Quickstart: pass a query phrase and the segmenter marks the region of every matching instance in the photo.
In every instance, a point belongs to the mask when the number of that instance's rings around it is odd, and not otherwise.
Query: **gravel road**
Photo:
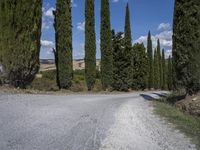
[[[195,147],[188,138],[179,131],[174,129],[172,124],[166,122],[153,113],[153,109],[150,102],[151,97],[157,97],[161,92],[152,94],[148,92],[144,93],[119,94],[113,95],[74,95],[64,96],[42,95],[33,95],[19,94],[17,95],[0,93],[0,150],[99,150],[97,149],[104,150],[193,150]]]

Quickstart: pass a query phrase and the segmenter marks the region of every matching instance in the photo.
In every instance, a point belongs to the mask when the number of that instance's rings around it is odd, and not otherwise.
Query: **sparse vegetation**
[[[39,73],[43,76],[40,78],[35,78],[31,85],[27,88],[30,89],[42,91],[48,91],[50,92],[59,91],[59,87],[57,86],[56,79],[56,70],[51,70],[47,71],[44,71]],[[75,70],[73,73],[74,75],[72,83],[73,86],[68,89],[72,92],[86,92],[87,90],[87,86],[85,78],[85,70]],[[94,92],[98,92],[102,91],[101,81],[100,80],[98,74],[99,71],[95,71],[97,72],[97,75],[95,79],[96,81],[96,83],[92,91]]]
[[[196,148],[200,150],[200,118],[192,116],[183,112],[182,112],[175,107],[176,106],[171,105],[164,100],[160,101],[155,101],[153,102],[155,107],[155,112],[161,116],[168,121],[174,124],[176,128],[180,130],[190,137],[192,139],[191,141],[198,147]]]

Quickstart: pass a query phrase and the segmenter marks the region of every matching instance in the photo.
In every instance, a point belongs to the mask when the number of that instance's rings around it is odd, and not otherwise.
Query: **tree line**
[[[132,44],[132,37],[130,16],[130,12],[128,2],[126,7],[124,31],[117,33],[111,29],[110,16],[110,0],[101,0],[101,29],[100,33],[101,67],[101,81],[103,90],[112,89],[120,91],[151,89],[168,89],[170,90],[185,89],[187,93],[193,94],[199,91],[200,76],[200,61],[199,63],[200,53],[199,37],[200,31],[200,2],[197,0],[182,1],[176,0],[175,4],[173,32],[173,55],[166,59],[165,56],[165,50],[161,48],[159,38],[157,41],[157,47],[153,49],[151,34],[149,30],[147,41],[147,47],[145,48],[144,44]],[[0,62],[6,71],[6,80],[12,85],[23,88],[32,82],[39,68],[39,59],[42,12],[42,0],[34,0],[28,2],[24,0],[1,0],[0,5]],[[56,48],[54,50],[57,73],[57,84],[60,89],[69,89],[72,85],[73,76],[72,55],[72,15],[71,0],[56,0],[56,9],[53,13],[55,17],[54,23]],[[89,91],[93,89],[96,81],[96,44],[94,0],[85,0],[85,77],[87,85]]]

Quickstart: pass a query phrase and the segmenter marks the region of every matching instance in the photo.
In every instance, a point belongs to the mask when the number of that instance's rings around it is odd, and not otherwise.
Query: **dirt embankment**
[[[194,96],[188,96],[183,100],[176,102],[175,106],[180,109],[192,115],[199,116],[200,118],[200,93]]]

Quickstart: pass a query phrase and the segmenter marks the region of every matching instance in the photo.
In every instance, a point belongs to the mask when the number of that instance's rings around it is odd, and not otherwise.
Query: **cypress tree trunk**
[[[123,63],[126,63],[126,67],[125,69],[127,72],[127,78],[126,81],[128,86],[129,84],[129,88],[132,87],[133,81],[133,57],[132,42],[131,30],[130,17],[129,7],[128,2],[126,8],[125,24],[125,54],[124,54],[126,58],[126,62]]]
[[[71,87],[72,83],[73,74],[72,59],[72,26],[71,7],[71,0],[57,0],[56,6],[55,19],[55,26],[56,44],[57,62],[58,80],[58,84],[59,88],[64,89],[68,89]]]
[[[200,59],[199,61],[200,55],[200,16],[200,1],[198,0],[190,0],[184,1],[176,0],[175,3],[174,17],[173,34],[173,66],[175,74],[175,79],[174,81],[176,88],[184,87],[182,88],[186,89],[187,93],[192,95],[193,94],[197,93],[200,89]]]
[[[94,8],[94,0],[85,0],[85,71],[87,86],[89,91],[93,89],[95,83],[96,75],[96,42],[95,25]]]
[[[172,76],[173,78],[172,71],[172,60],[170,56],[169,55],[168,62],[168,78],[167,76],[168,80],[167,78],[168,85],[168,89],[171,90],[172,90],[173,86],[173,81]]]
[[[161,52],[160,41],[158,38],[157,43],[157,53],[158,67],[158,88],[161,89],[162,85],[162,67],[161,56]]]
[[[163,90],[166,89],[166,69],[165,56],[165,52],[163,48],[162,53],[162,66],[163,72],[162,70],[163,76],[163,81],[162,88]]]
[[[159,67],[158,54],[157,50],[155,48],[154,55],[154,88],[157,89],[159,88],[159,83],[160,85],[159,78],[160,78],[159,75]]]
[[[1,39],[1,55],[4,57],[1,57],[1,61],[7,73],[7,78],[10,84],[14,86],[24,88],[31,83],[39,69],[39,62],[40,42],[41,30],[42,8],[42,0],[28,0],[30,1],[22,0],[3,0],[0,4],[1,4],[0,17],[1,27],[0,31]]]
[[[147,49],[148,63],[148,87],[149,89],[153,88],[153,79],[154,81],[153,76],[153,52],[151,35],[150,30],[148,34],[147,45]]]
[[[101,51],[101,80],[103,89],[105,90],[111,86],[112,85],[113,71],[113,61],[112,44],[112,38],[110,26],[110,7],[109,0],[101,0],[101,45],[100,43]]]

